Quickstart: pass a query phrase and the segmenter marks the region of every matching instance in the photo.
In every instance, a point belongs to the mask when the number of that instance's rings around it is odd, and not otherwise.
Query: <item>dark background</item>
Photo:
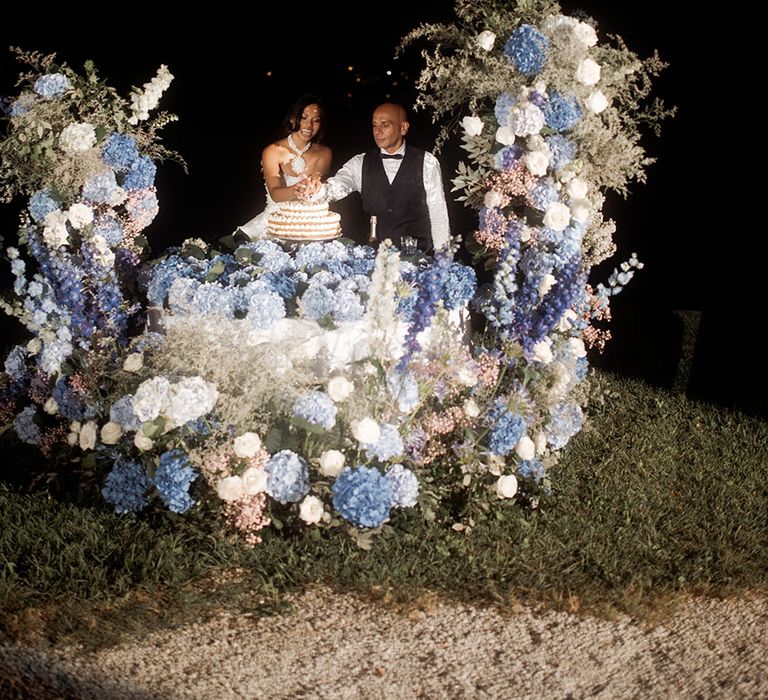
[[[422,64],[418,46],[396,61],[393,52],[403,34],[423,22],[452,21],[452,2],[420,4],[395,0],[386,4],[287,3],[279,9],[231,9],[218,4],[205,15],[191,13],[168,17],[146,14],[106,20],[81,5],[50,16],[30,8],[28,17],[0,29],[0,45],[55,53],[78,71],[87,58],[93,59],[101,75],[123,95],[152,78],[161,62],[176,76],[160,107],[181,118],[162,132],[166,145],[182,154],[189,166],[189,175],[172,162],[159,166],[157,180],[161,212],[147,233],[155,253],[192,235],[214,241],[259,212],[265,203],[259,163],[261,149],[278,135],[286,109],[302,92],[314,92],[323,99],[327,113],[324,142],[335,151],[332,172],[351,156],[372,145],[369,126],[372,107],[389,98],[411,106],[416,96],[414,83]],[[561,3],[566,14],[581,10],[597,19],[600,38],[617,33],[642,58],[657,50],[670,67],[656,80],[654,95],[679,108],[677,117],[665,123],[660,139],[649,133],[643,140],[648,155],[658,160],[647,170],[648,184],[634,184],[627,199],[610,194],[604,212],[617,222],[617,256],[594,271],[594,283],[606,278],[612,267],[636,251],[646,267],[614,301],[613,342],[593,363],[666,386],[686,384],[690,395],[766,415],[765,380],[759,368],[756,333],[757,300],[744,285],[752,251],[736,234],[733,196],[725,190],[716,155],[727,134],[718,132],[719,110],[706,57],[713,54],[713,36],[723,37],[714,19],[669,15],[670,3],[653,0],[630,6],[603,1]],[[409,142],[430,148],[436,132],[427,113],[412,114]],[[338,205],[347,234],[364,232],[365,222],[355,194]],[[0,94],[11,94],[19,67],[8,53],[0,57]],[[470,234],[475,218],[459,204],[449,203],[454,232]],[[1,233],[12,240],[20,203],[0,208]],[[451,178],[461,152],[452,144],[440,155],[446,182]],[[695,357],[681,362],[683,328],[695,334]]]

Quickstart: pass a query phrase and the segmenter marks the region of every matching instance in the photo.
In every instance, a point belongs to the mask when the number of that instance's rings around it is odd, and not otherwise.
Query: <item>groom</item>
[[[355,190],[361,193],[363,209],[369,214],[377,217],[376,237],[379,242],[387,238],[400,248],[403,236],[415,237],[421,250],[438,249],[447,245],[450,237],[449,224],[440,166],[437,160],[431,153],[406,144],[404,138],[409,128],[406,111],[400,104],[386,103],[375,108],[372,121],[373,137],[377,148],[352,158],[322,186],[313,198],[334,201],[345,197]]]

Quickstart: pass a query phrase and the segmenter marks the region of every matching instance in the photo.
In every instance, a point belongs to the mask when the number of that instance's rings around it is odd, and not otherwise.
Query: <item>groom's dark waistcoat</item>
[[[423,166],[425,151],[407,145],[404,157],[394,179],[390,185],[384,170],[379,149],[365,153],[362,170],[361,195],[363,208],[368,214],[377,216],[377,240],[382,241],[389,237],[396,246],[400,246],[402,236],[411,236],[419,239],[419,248],[426,250],[432,247],[431,227],[423,178]]]

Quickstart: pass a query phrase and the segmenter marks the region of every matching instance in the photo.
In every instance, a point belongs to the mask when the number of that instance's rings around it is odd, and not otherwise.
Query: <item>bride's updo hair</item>
[[[319,109],[320,119],[320,127],[316,135],[311,141],[318,143],[323,135],[323,127],[325,119],[325,111],[322,102],[317,96],[310,94],[304,94],[290,107],[284,122],[284,127],[286,131],[286,135],[294,132],[298,130],[300,126],[301,117],[306,107],[310,105],[317,105]]]

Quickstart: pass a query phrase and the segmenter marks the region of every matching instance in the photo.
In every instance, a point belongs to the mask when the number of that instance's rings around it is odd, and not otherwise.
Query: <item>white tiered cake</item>
[[[340,215],[329,210],[327,202],[286,202],[268,217],[267,231],[269,235],[283,239],[308,240],[318,240],[336,238],[341,234]]]

